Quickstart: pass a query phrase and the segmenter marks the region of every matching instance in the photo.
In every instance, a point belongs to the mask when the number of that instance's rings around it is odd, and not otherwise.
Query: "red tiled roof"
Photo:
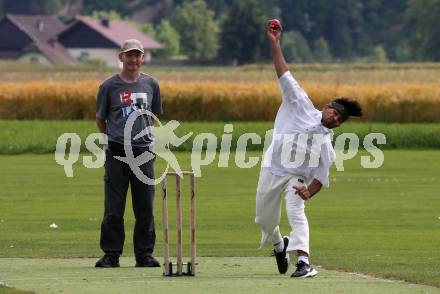
[[[87,16],[77,16],[76,19],[82,22],[102,35],[111,41],[114,42],[116,47],[121,47],[124,41],[131,38],[139,40],[143,45],[145,49],[160,49],[163,47],[161,44],[150,38],[140,31],[133,25],[125,21],[119,20],[108,20],[108,26],[103,25],[101,21]]]
[[[10,20],[30,37],[35,40],[42,41],[47,41],[65,29],[67,26],[61,21],[57,17],[50,15],[23,15],[7,14],[6,17]]]
[[[62,45],[56,41],[52,40],[47,42],[34,42],[29,46],[23,49],[23,52],[28,52],[39,51],[44,54],[47,59],[53,63],[56,64],[75,65],[79,63],[76,59],[72,57]]]
[[[6,17],[33,40],[33,43],[28,46],[24,50],[24,52],[29,51],[39,51],[45,55],[52,63],[61,64],[70,64],[68,65],[78,64],[78,61],[70,55],[67,51],[61,44],[54,40],[57,34],[66,29],[67,26],[56,17],[51,15],[21,15],[7,14]]]

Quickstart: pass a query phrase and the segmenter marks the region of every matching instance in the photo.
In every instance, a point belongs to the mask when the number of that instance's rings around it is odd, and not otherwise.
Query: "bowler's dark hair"
[[[343,97],[341,97],[336,99],[332,101],[334,101],[344,106],[350,116],[353,116],[358,117],[362,116],[362,108],[360,104],[355,100],[349,98]]]

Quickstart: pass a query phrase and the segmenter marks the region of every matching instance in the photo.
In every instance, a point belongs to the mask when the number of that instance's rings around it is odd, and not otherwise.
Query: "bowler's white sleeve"
[[[304,104],[305,108],[311,107],[314,109],[313,103],[310,100],[307,94],[300,86],[296,80],[295,80],[290,71],[286,71],[280,78],[279,81],[282,94],[282,100],[291,103],[297,103]]]
[[[331,143],[327,143],[322,146],[320,160],[319,164],[316,170],[315,171],[314,178],[321,182],[322,186],[329,187],[329,170],[332,164],[335,159],[335,153],[332,146],[331,147]]]
[[[329,167],[325,167],[325,166],[320,164],[317,168],[315,174],[314,173],[314,178],[318,180],[323,186],[328,187],[329,187]]]

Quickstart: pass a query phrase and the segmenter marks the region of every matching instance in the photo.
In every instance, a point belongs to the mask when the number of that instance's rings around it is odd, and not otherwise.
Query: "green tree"
[[[394,60],[402,60],[401,52],[399,47],[403,40],[406,39],[408,34],[407,29],[408,27],[405,18],[405,13],[407,5],[405,1],[373,0],[362,0],[363,4],[362,13],[362,44],[360,44],[356,47],[361,47],[371,52],[377,46],[382,46],[387,53],[387,57]],[[362,51],[357,51],[360,53],[366,53]]]
[[[412,58],[412,49],[407,39],[402,39],[397,45],[394,50],[394,60],[395,60],[399,62],[407,62],[411,60]]]
[[[325,38],[328,42],[333,56],[341,58],[349,58],[363,51],[368,52],[364,47],[365,42],[363,39],[362,27],[363,21],[362,16],[363,2],[368,0],[334,0],[330,1],[326,0],[294,0],[280,0],[280,5],[284,26],[287,31],[294,30],[300,32],[310,43],[321,38]]]
[[[308,0],[294,0],[296,1],[288,0],[279,0],[279,3],[281,11],[281,18],[283,26],[286,31],[295,30],[305,33],[311,30],[311,25],[312,25],[309,13],[310,7],[309,9],[310,4]],[[315,12],[319,12],[318,10]]]
[[[249,63],[257,61],[262,57],[262,49],[265,45],[265,32],[266,20],[259,4],[257,0],[243,0],[241,1],[235,1],[234,5],[231,7],[222,23],[222,30],[220,38],[221,47],[220,52],[220,56],[235,59],[240,64]]]
[[[313,52],[314,58],[316,62],[327,63],[331,62],[332,60],[332,56],[330,50],[329,44],[328,43],[325,39],[321,37],[313,43]]]
[[[156,30],[153,24],[149,23],[144,23],[140,24],[137,24],[138,29],[140,30],[149,37],[153,39],[156,39]]]
[[[165,48],[154,53],[154,56],[165,58],[168,58],[179,55],[180,51],[180,37],[176,29],[172,26],[168,20],[164,20],[156,27],[155,34],[155,39],[165,46]]]
[[[440,61],[440,27],[438,23],[440,18],[440,0],[409,0],[408,3],[409,4],[407,13],[409,21],[413,24],[411,31],[410,44],[413,50],[413,54],[416,59],[422,61],[427,60]]]
[[[362,5],[359,0],[332,0],[333,8],[328,10],[328,25],[323,36],[331,43],[333,55],[342,58],[349,58],[355,56],[360,52],[365,50],[362,45],[361,39],[362,37],[362,33],[361,29],[362,23],[361,11]]]
[[[15,0],[4,0],[0,2],[0,6],[2,6],[4,13],[29,14],[53,14],[57,13],[63,4],[66,0],[21,0],[19,1]]]
[[[115,10],[111,10],[109,11],[92,11],[91,17],[95,19],[102,19],[115,20],[119,20],[121,19],[121,15],[116,11]]]
[[[288,32],[284,32],[282,36],[282,46],[284,55],[287,62],[293,62],[300,63],[311,62],[313,58],[311,51],[306,39],[302,35],[301,33],[294,31],[290,31]]]
[[[206,2],[209,8],[213,10],[215,12],[216,16],[219,16],[223,14],[227,9],[227,8],[231,6],[233,2],[233,0],[206,0]]]
[[[173,4],[173,0],[163,0],[159,1],[155,0],[90,0],[63,0],[66,1],[78,1],[82,2],[82,14],[90,15],[94,11],[107,11],[114,10],[124,17],[130,17],[134,14],[141,11],[145,11],[152,12],[154,20],[164,17],[169,11]]]
[[[168,58],[173,57],[179,55],[180,51],[180,37],[177,31],[172,26],[168,20],[164,19],[160,24],[155,26],[150,23],[137,24],[138,28],[149,37],[155,40],[164,45],[164,48],[153,52],[153,57]]]
[[[188,1],[177,7],[172,17],[172,26],[176,29],[180,36],[181,52],[192,59],[211,59],[217,56],[219,45],[218,34],[219,36],[219,25],[214,19],[214,12],[209,9],[203,0],[191,0],[193,1]]]
[[[372,62],[381,63],[385,63],[389,61],[387,55],[387,53],[383,46],[379,45],[375,47],[374,46],[371,56],[371,60]]]
[[[95,11],[109,11],[113,10],[118,12],[118,14],[125,16],[129,14],[130,10],[130,6],[124,1],[118,0],[108,0],[104,1],[100,0],[84,0],[82,11],[82,13],[89,15],[90,15]]]

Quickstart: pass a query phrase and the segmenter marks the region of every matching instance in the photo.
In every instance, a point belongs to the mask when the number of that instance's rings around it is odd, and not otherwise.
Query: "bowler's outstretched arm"
[[[280,43],[282,27],[281,26],[273,25],[272,21],[269,21],[267,28],[267,36],[271,44],[272,56],[275,68],[278,78],[280,78],[285,72],[289,70],[282,51]]]

